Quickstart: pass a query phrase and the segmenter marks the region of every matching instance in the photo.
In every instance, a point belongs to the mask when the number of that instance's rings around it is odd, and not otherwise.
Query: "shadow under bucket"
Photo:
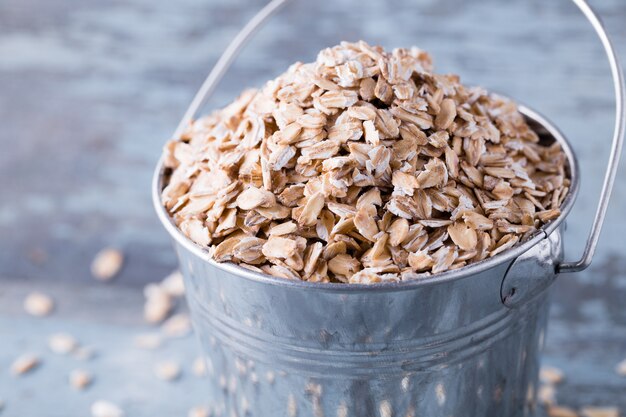
[[[160,195],[168,173],[159,162],[153,181],[153,201],[160,220],[173,239],[184,277],[194,328],[200,340],[207,365],[207,399],[214,416],[291,417],[426,417],[447,416],[506,417],[528,416],[535,410],[539,361],[546,330],[550,287],[559,272],[577,272],[589,266],[597,243],[617,169],[624,133],[624,86],[622,72],[610,42],[598,18],[584,0],[573,0],[593,25],[606,49],[615,84],[617,115],[611,156],[595,220],[581,261],[563,263],[563,245],[561,237],[565,219],[573,205],[579,183],[578,166],[570,145],[557,129],[533,111],[523,107],[519,109],[546,145],[558,141],[567,155],[571,188],[561,207],[562,215],[542,228],[535,237],[496,256],[462,268],[415,281],[371,285],[310,283],[262,275],[231,264],[218,264],[179,231],[160,202]],[[243,45],[286,0],[273,0],[239,33],[203,84],[175,133],[177,137],[216,86]]]

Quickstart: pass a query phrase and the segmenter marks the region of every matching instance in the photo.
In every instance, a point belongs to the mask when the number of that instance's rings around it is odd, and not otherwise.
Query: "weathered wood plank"
[[[0,1],[0,144],[0,367],[4,368],[20,350],[44,350],[45,335],[64,329],[99,347],[103,355],[88,366],[99,378],[87,394],[49,388],[61,385],[72,363],[45,353],[45,366],[17,383],[0,371],[0,399],[7,401],[6,415],[35,416],[45,409],[49,415],[85,416],[90,402],[98,396],[119,400],[131,415],[184,415],[188,407],[202,400],[202,384],[189,375],[173,386],[151,379],[149,362],[155,357],[129,349],[131,335],[144,328],[140,321],[141,285],[162,277],[175,267],[175,259],[166,235],[152,213],[149,186],[153,165],[192,95],[233,34],[264,1],[214,1],[184,0],[173,2],[146,0],[98,2],[23,0]],[[582,167],[582,190],[567,233],[568,258],[573,259],[581,249],[592,217],[605,163],[612,122],[612,100],[607,66],[592,32],[570,2],[530,0],[469,2],[462,0],[438,0],[371,2],[339,0],[328,3],[297,1],[253,41],[208,107],[226,103],[240,91],[243,78],[251,87],[282,71],[292,60],[312,60],[316,51],[344,39],[363,39],[389,47],[418,45],[433,52],[439,70],[461,73],[464,79],[516,97],[548,115],[572,141]],[[558,278],[545,360],[564,369],[568,378],[559,393],[561,402],[576,406],[590,403],[619,405],[626,414],[626,381],[613,373],[614,364],[626,357],[626,269],[623,242],[626,231],[626,184],[621,182],[616,190],[593,269],[584,273]],[[89,275],[90,259],[102,246],[122,247],[128,259],[122,274],[109,286],[94,282]],[[29,290],[45,288],[59,299],[59,311],[49,321],[23,317],[20,300]],[[621,0],[591,0],[606,20],[622,57],[626,59],[626,3]],[[188,338],[173,344],[157,355],[187,358],[195,355],[195,343]],[[619,181],[625,178],[626,167],[621,167]]]

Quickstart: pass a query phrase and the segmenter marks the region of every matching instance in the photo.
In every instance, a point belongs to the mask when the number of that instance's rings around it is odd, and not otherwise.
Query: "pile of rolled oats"
[[[418,49],[396,49],[390,53],[359,41],[321,50],[315,63],[292,65],[288,71],[258,90],[245,91],[233,104],[193,122],[181,137],[167,143],[164,158],[168,176],[161,200],[182,232],[197,244],[210,250],[215,261],[235,263],[249,269],[280,277],[316,282],[368,283],[399,281],[459,268],[503,252],[535,233],[542,225],[560,215],[559,208],[569,190],[565,156],[558,144],[543,145],[512,102],[477,88],[464,87],[457,76],[433,74],[430,55]]]

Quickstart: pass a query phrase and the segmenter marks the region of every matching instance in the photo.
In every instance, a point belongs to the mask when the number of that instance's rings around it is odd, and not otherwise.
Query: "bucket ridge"
[[[189,296],[189,301],[196,316],[195,320],[210,328],[210,332],[221,344],[225,345],[236,354],[261,362],[272,363],[295,371],[304,369],[309,376],[313,371],[326,377],[334,373],[342,377],[350,376],[371,375],[376,371],[375,375],[425,371],[429,371],[448,367],[481,353],[499,340],[505,338],[521,329],[528,320],[536,320],[533,316],[534,303],[528,304],[516,312],[504,307],[496,312],[454,331],[445,332],[438,335],[383,343],[335,343],[329,347],[323,347],[321,341],[316,347],[313,340],[303,340],[276,336],[258,330],[231,318],[211,307],[192,292]]]

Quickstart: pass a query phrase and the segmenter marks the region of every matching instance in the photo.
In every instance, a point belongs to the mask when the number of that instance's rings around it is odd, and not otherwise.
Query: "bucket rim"
[[[524,105],[518,105],[519,111],[526,119],[539,125],[560,144],[567,158],[571,184],[568,193],[561,206],[561,215],[543,226],[535,236],[523,243],[494,256],[458,269],[400,282],[387,282],[371,284],[341,283],[316,283],[277,277],[252,271],[229,262],[219,263],[210,258],[208,251],[196,244],[183,234],[181,230],[177,227],[161,202],[161,193],[163,186],[164,161],[162,155],[159,159],[152,178],[152,200],[154,208],[161,223],[172,239],[186,250],[216,268],[241,278],[263,284],[299,288],[306,290],[329,292],[371,292],[407,290],[447,282],[451,282],[470,277],[506,263],[511,262],[549,236],[562,225],[572,209],[578,194],[580,182],[578,161],[569,142],[558,128],[544,116]]]

